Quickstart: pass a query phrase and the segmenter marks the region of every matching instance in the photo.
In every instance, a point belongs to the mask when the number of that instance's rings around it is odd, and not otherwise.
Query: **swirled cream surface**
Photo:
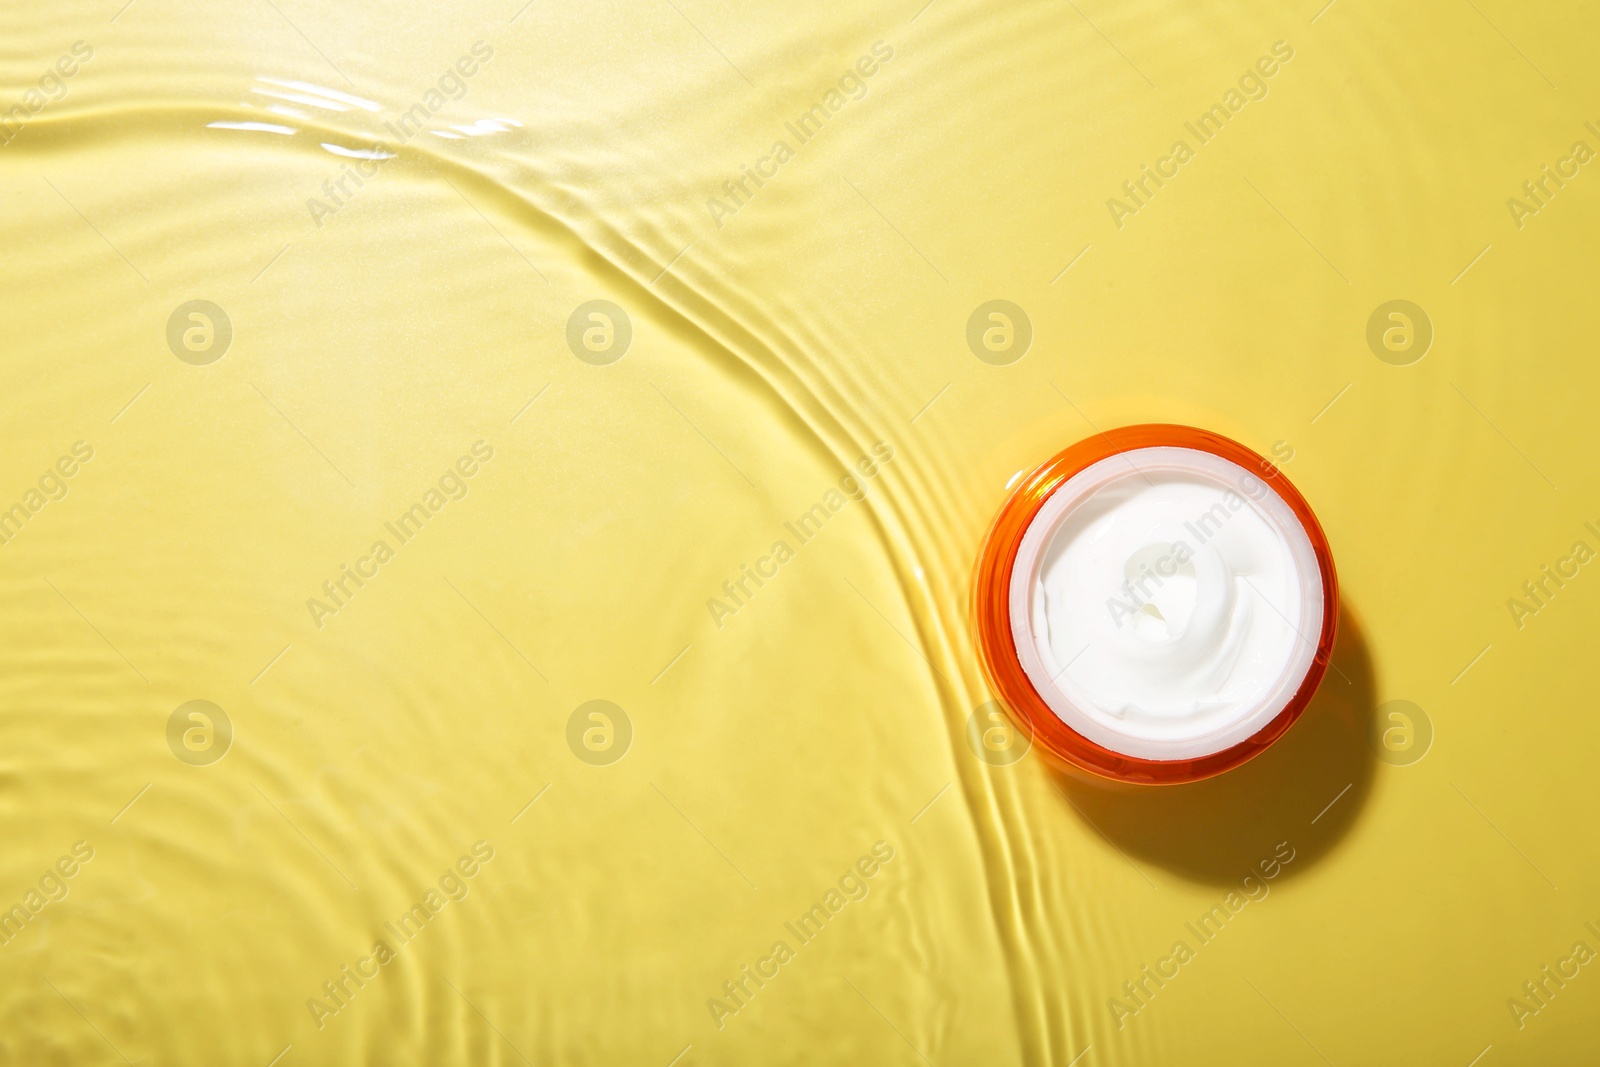
[[[1223,751],[1263,729],[1288,703],[1311,667],[1324,607],[1321,580],[1310,539],[1289,506],[1255,473],[1210,453],[1187,448],[1159,447],[1131,451],[1098,462],[1068,480],[1047,501],[1025,535],[1013,571],[1011,604],[1013,631],[1024,669],[1053,711],[1077,732],[1114,751],[1147,759],[1186,759]]]

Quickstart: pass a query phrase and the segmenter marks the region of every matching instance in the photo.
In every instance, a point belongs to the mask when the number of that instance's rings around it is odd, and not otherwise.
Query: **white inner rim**
[[[1180,447],[1153,447],[1133,450],[1103,459],[1068,479],[1045,502],[1025,532],[1011,573],[1009,613],[1014,643],[1024,671],[1052,711],[1074,731],[1108,749],[1131,757],[1155,760],[1191,759],[1224,751],[1258,733],[1288,705],[1312,667],[1325,609],[1320,569],[1311,540],[1298,518],[1270,484],[1249,470],[1210,452]],[[1294,638],[1258,697],[1218,713],[1213,709],[1195,724],[1166,724],[1155,730],[1068,697],[1065,686],[1055,683],[1072,664],[1059,663],[1042,625],[1044,591],[1042,569],[1055,536],[1076,510],[1101,491],[1130,479],[1150,480],[1150,475],[1180,475],[1236,493],[1245,485],[1256,491],[1242,494],[1246,505],[1279,537],[1291,563],[1291,583],[1298,586],[1298,611],[1283,612],[1269,602],[1261,607],[1265,619],[1273,610],[1294,629]]]

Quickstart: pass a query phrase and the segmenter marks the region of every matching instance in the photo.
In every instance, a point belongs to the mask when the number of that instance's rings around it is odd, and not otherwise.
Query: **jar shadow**
[[[1149,864],[1203,883],[1236,884],[1285,841],[1294,851],[1294,861],[1281,867],[1283,878],[1299,877],[1327,856],[1353,825],[1368,796],[1376,759],[1370,744],[1375,718],[1374,680],[1370,656],[1359,623],[1347,602],[1340,600],[1339,628],[1327,674],[1301,717],[1280,740],[1249,762],[1212,779],[1176,786],[1147,786],[1114,782],[1058,766],[1050,772],[1059,792],[1080,819],[1111,842],[1137,868]]]

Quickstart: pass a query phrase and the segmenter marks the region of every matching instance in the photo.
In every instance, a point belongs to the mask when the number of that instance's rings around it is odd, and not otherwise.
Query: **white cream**
[[[1018,654],[1027,675],[1053,712],[1078,733],[1115,752],[1147,759],[1188,759],[1223,751],[1259,732],[1286,707],[1311,667],[1324,612],[1322,582],[1311,540],[1290,507],[1255,473],[1208,452],[1174,446],[1132,450],[1100,461],[1069,479],[1050,496],[1025,533],[1012,572],[1010,616]]]

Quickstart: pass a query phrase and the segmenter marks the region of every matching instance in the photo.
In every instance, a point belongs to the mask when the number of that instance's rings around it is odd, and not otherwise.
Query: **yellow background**
[[[31,1064],[668,1063],[1580,1064],[1596,1057],[1600,967],[1586,966],[1521,1026],[1506,1002],[1600,926],[1592,685],[1600,580],[1588,565],[1519,629],[1506,602],[1600,523],[1593,413],[1600,180],[1589,163],[1519,228],[1506,199],[1596,135],[1595,15],[1578,3],[1106,3],[739,5],[717,1],[319,5],[300,0],[105,0],[7,8],[0,109],[24,108],[0,153],[0,508],[20,503],[77,440],[95,453],[0,551],[0,908],[12,908],[80,840],[94,855],[0,950],[0,1061]],[[1167,419],[1212,427],[1284,462],[1329,533],[1342,587],[1338,673],[1278,747],[1224,779],[1162,791],[1120,791],[1066,777],[1032,752],[1011,766],[978,759],[967,723],[990,696],[973,656],[966,598],[973,559],[1010,476],[1098,428]],[[320,628],[306,605],[480,439],[494,458]],[[1254,99],[1119,228],[1107,205],[1280,40],[1294,50]],[[880,840],[895,857],[734,1015],[707,1007]],[[494,857],[335,1015],[307,1007],[480,840]],[[322,148],[369,149],[480,40],[494,54],[332,215],[307,206],[350,160]],[[707,607],[880,440],[894,456],[732,616]],[[993,367],[967,349],[967,317],[991,298],[1025,308],[1035,336],[1019,362]],[[1390,366],[1367,346],[1368,316],[1394,298],[1424,308],[1436,335],[1420,362]],[[634,332],[623,359],[596,367],[567,348],[568,316],[595,298],[621,306]],[[225,758],[202,767],[176,758],[167,721],[187,700],[215,701],[235,730]],[[234,333],[222,359],[192,366],[167,347],[168,316],[196,298],[222,307]],[[622,759],[596,767],[567,742],[573,710],[597,698],[622,707],[633,735]],[[1296,857],[1209,945],[1186,931],[1282,841]],[[879,41],[894,52],[805,145],[785,131]],[[1375,742],[1394,699],[1422,708],[1434,737],[1420,762]],[[1131,1017],[1108,1004],[1181,939],[1195,957]],[[794,154],[731,216],[706,205],[781,138]],[[288,81],[373,101],[340,111],[257,93]],[[36,112],[25,95],[81,40],[94,52]],[[284,124],[289,134],[211,127],[213,122]]]

